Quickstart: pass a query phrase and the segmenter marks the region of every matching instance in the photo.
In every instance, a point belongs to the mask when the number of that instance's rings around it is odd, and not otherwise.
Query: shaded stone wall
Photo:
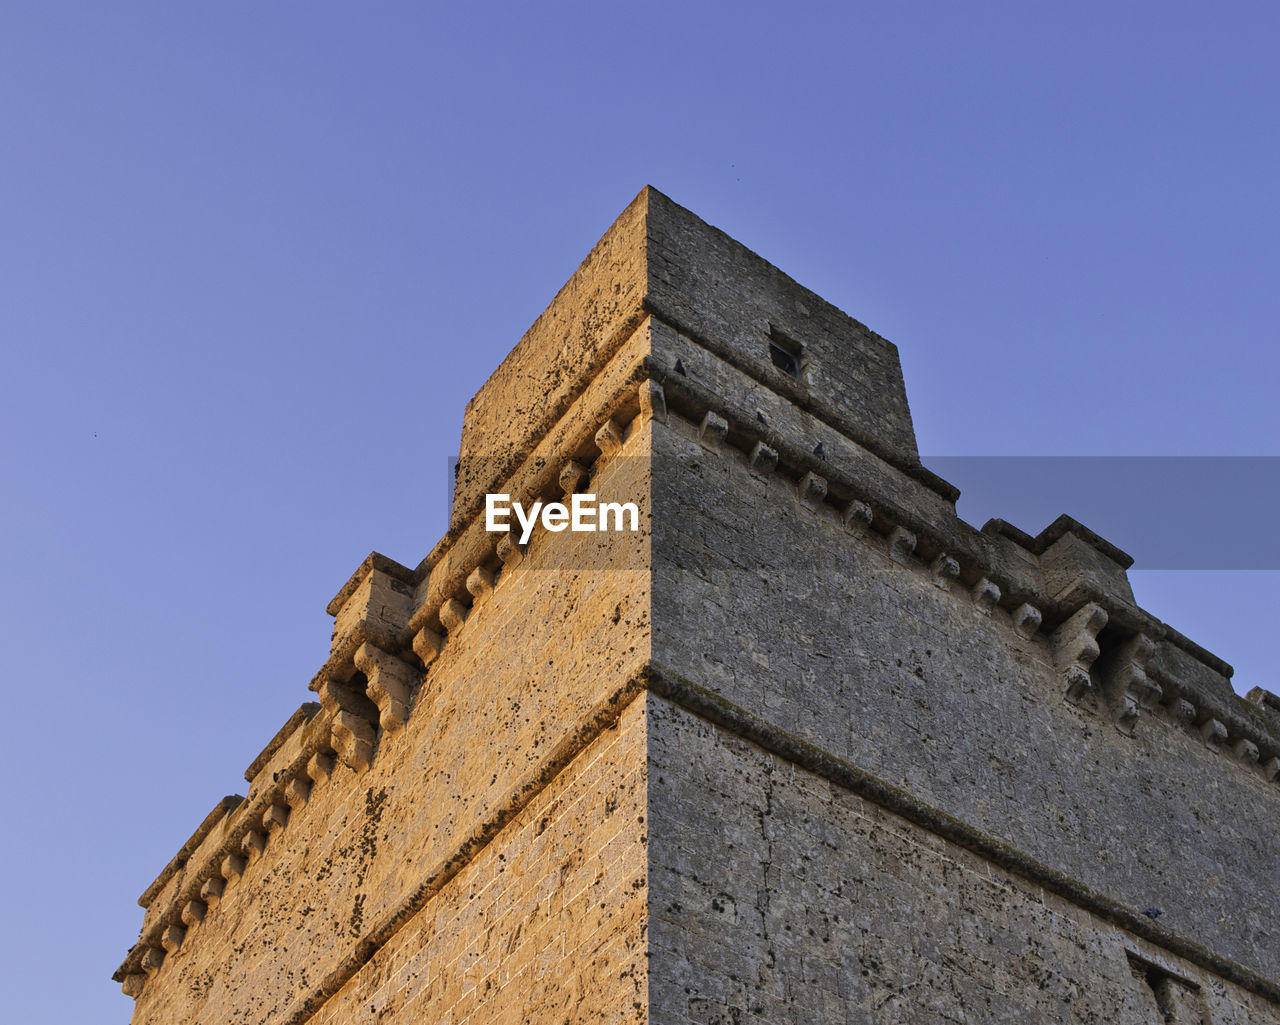
[[[1120,730],[1108,711],[1068,700],[1052,632],[1015,624],[1019,608],[989,604],[936,561],[893,546],[893,534],[841,523],[837,507],[805,499],[802,489],[785,472],[753,472],[747,453],[698,438],[698,425],[674,416],[655,434],[654,657],[656,668],[714,692],[732,705],[972,827],[1138,914],[1155,908],[1159,925],[1265,976],[1280,962],[1280,891],[1275,830],[1280,818],[1280,789],[1251,763],[1187,727],[1170,706],[1153,703],[1130,732]]]
[[[825,1025],[907,1022],[1001,1022],[1161,1025],[1167,1021],[1200,1023],[1203,1010],[1214,1025],[1261,1025],[1277,1021],[1275,1005],[1104,921],[810,771],[650,695],[649,738],[651,961],[650,1021],[671,1024],[821,1022]],[[1178,1005],[1187,1013],[1167,1019],[1162,1012]]]

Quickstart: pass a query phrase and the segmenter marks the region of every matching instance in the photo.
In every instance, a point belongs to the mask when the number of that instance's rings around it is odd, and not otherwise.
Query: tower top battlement
[[[653,315],[693,339],[764,387],[785,396],[897,465],[914,469],[920,465],[897,348],[716,228],[647,185],[619,216],[553,300],[467,405],[461,442],[454,504],[454,519],[467,516],[508,466],[517,464],[615,354],[646,316]]]

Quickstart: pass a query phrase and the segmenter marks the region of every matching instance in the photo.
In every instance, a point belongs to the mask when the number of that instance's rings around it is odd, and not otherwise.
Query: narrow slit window
[[[776,329],[770,329],[769,353],[773,365],[794,378],[800,378],[801,360],[802,347],[799,343],[784,335]]]

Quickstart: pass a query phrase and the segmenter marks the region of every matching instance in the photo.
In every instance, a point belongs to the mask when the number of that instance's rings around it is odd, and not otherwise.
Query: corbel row
[[[371,629],[372,620],[360,620],[344,637],[311,683],[332,723],[331,746],[344,763],[359,773],[370,768],[381,735],[393,734],[407,724],[415,695],[449,640],[459,634],[475,611],[493,593],[503,577],[521,563],[527,551],[513,531],[462,557],[471,567],[457,585],[410,615],[397,636]],[[620,452],[631,427],[617,415],[607,416],[589,435],[600,454],[589,466],[576,459],[566,460],[544,498],[550,497],[556,487],[566,498],[585,486],[599,465]],[[659,388],[656,397],[642,380],[636,397],[634,380],[625,390],[614,395],[617,406],[646,415],[665,415]],[[437,564],[447,556],[448,549],[434,553]],[[581,452],[579,441],[569,440]]]
[[[1202,698],[1198,700],[1194,691],[1178,680],[1162,673],[1160,678],[1167,696],[1162,707],[1165,718],[1197,737],[1210,749],[1233,758],[1258,773],[1269,783],[1280,784],[1280,746],[1272,734],[1252,727],[1247,719]]]
[[[976,609],[983,616],[991,616],[998,608],[1007,612],[1009,624],[1022,637],[1031,638],[1039,631],[1043,618],[1041,610],[1030,603],[1008,600],[999,585],[978,567],[965,574],[958,557],[943,551],[926,560],[917,557],[918,536],[907,526],[888,522],[884,513],[877,515],[868,502],[857,497],[841,502],[830,494],[828,478],[808,468],[802,470],[795,486],[798,503],[804,509],[826,515],[825,510],[832,509],[845,530],[869,543],[883,545],[890,560],[904,566],[921,565],[928,573],[934,585],[943,591],[955,591],[962,586],[962,577],[977,580],[966,590]],[[779,452],[761,439],[752,437],[748,429],[736,431],[749,472],[763,480],[782,473],[790,480],[791,475],[779,470],[781,464]],[[730,425],[727,418],[715,409],[704,409],[700,419],[688,420],[695,426],[699,441],[707,451],[724,454],[729,447]],[[651,406],[662,409],[662,419],[667,419],[667,407],[662,384],[655,380],[646,381],[643,393]]]
[[[466,576],[462,587],[444,597],[436,607],[434,617],[417,613],[411,622],[410,646],[427,674],[450,640],[459,635],[475,612],[524,560],[528,546],[520,544],[518,532],[514,529],[501,536]],[[521,496],[520,501],[536,498],[568,502],[572,495],[583,491],[605,462],[620,454],[635,424],[643,417],[667,418],[661,387],[648,380],[641,382],[639,390],[639,414],[626,424],[615,417],[607,417],[592,436],[600,456],[590,464],[571,458],[565,461],[553,478],[554,483],[540,494]]]
[[[1252,737],[1237,718],[1228,722],[1182,696],[1170,697],[1147,666],[1155,651],[1155,639],[1129,622],[1111,624],[1132,632],[1103,651],[1097,639],[1111,618],[1100,605],[1091,601],[1061,622],[1047,638],[1062,680],[1065,699],[1108,712],[1120,730],[1131,736],[1143,711],[1182,724],[1212,748],[1230,754],[1246,765],[1255,766],[1269,781],[1280,781],[1280,752],[1271,751],[1264,734]],[[813,460],[789,460],[787,479],[795,480],[798,505],[812,512],[833,510],[846,530],[870,542],[883,544],[891,560],[905,566],[917,564],[926,568],[935,586],[951,592],[965,579],[977,579],[967,590],[977,612],[989,616],[1001,608],[1016,634],[1028,639],[1037,636],[1045,619],[1042,609],[1027,601],[1008,599],[983,565],[970,566],[966,573],[958,557],[943,551],[926,560],[917,558],[917,537],[908,524],[891,522],[892,517],[857,498],[840,503],[831,496],[826,476],[804,464]],[[753,437],[752,425],[728,409],[711,408],[712,397],[692,383],[670,377],[663,368],[654,367],[655,374],[671,385],[681,397],[680,417],[693,425],[704,449],[724,454],[731,434],[751,473],[765,479],[780,472],[781,454],[762,437]],[[660,380],[649,380],[645,387],[666,415],[667,404]],[[851,490],[848,481],[841,481],[843,491]]]
[[[1050,637],[1057,667],[1063,678],[1064,695],[1068,701],[1078,704],[1089,704],[1109,711],[1121,732],[1133,736],[1141,711],[1156,712],[1162,703],[1163,689],[1147,672],[1147,665],[1155,650],[1155,642],[1143,632],[1134,633],[1103,651],[1099,636],[1110,620],[1109,613],[1096,602],[1087,602],[1063,621]]]
[[[1191,701],[1185,694],[1170,695],[1149,669],[1156,642],[1139,628],[1103,650],[1097,639],[1110,620],[1107,610],[1090,601],[1060,623],[1047,639],[1063,683],[1064,698],[1073,703],[1088,706],[1109,715],[1121,732],[1132,736],[1143,711],[1174,722],[1200,738],[1210,748],[1235,758],[1273,783],[1280,783],[1280,750],[1272,750],[1264,734],[1251,735],[1241,719],[1225,719]],[[959,559],[943,551],[927,561],[916,558],[917,538],[907,525],[886,523],[883,512],[877,517],[868,503],[856,498],[840,504],[830,497],[827,478],[811,469],[802,469],[795,487],[799,506],[814,513],[832,508],[847,531],[873,543],[879,538],[891,560],[905,566],[915,563],[925,566],[935,586],[951,592],[963,577],[983,573],[979,566],[964,575]],[[750,472],[763,479],[779,473],[780,453],[760,438],[753,438],[748,424],[731,425],[726,412],[693,404],[694,417],[686,407],[679,415],[694,426],[699,442],[707,451],[725,454],[732,429]],[[1041,608],[1023,600],[1004,603],[1000,586],[985,574],[967,589],[977,612],[989,616],[1004,606],[1014,632],[1029,640],[1039,632],[1044,618]],[[661,410],[662,420],[668,418],[663,384],[651,379],[644,384],[642,405]],[[695,392],[681,381],[680,391]],[[872,525],[878,518],[879,536]]]
[[[313,787],[329,779],[335,769],[335,755],[328,741],[330,731],[322,721],[297,756],[262,793],[229,814],[233,821],[226,838],[189,879],[154,924],[139,941],[116,974],[125,994],[136,999],[165,963],[186,944],[213,913],[229,889],[260,859],[312,796]]]
[[[858,482],[833,468],[829,482],[821,443],[811,453],[770,429],[759,415],[752,416],[725,403],[723,398],[692,379],[678,363],[674,368],[648,357],[644,367],[651,376],[645,387],[660,398],[662,408],[692,425],[701,444],[710,451],[740,450],[751,473],[766,478],[785,466],[785,477],[797,483],[799,505],[812,511],[832,509],[845,528],[874,544],[879,533],[891,559],[905,566],[917,562],[926,566],[936,586],[953,591],[961,581],[974,581],[968,589],[975,608],[989,616],[999,607],[1016,633],[1027,639],[1037,636],[1045,619],[1056,624],[1067,610],[1043,595],[1030,595],[1015,581],[1004,595],[997,567],[958,540],[959,552],[949,552],[948,539],[923,527],[929,558],[914,559],[918,542],[909,515],[876,499],[874,513],[867,494],[857,498]],[[1097,684],[1090,670],[1097,655],[1087,649],[1107,620],[1088,625],[1098,615],[1093,610],[1049,639],[1064,680],[1064,692],[1069,701],[1100,700],[1104,693],[1120,729],[1131,733],[1144,709],[1185,723],[1188,709],[1168,698],[1146,667],[1156,640],[1167,639],[1213,670],[1222,671],[1211,656],[1175,636],[1166,638],[1164,624],[1137,610],[1114,609],[1110,631],[1130,635],[1130,643],[1109,653]],[[1231,725],[1238,720],[1209,714],[1192,703],[1191,723],[1207,743],[1236,753],[1243,761],[1251,763],[1253,748],[1259,748],[1259,763],[1270,779],[1273,774],[1268,733],[1259,730],[1257,739]]]
[[[1197,705],[1190,697],[1192,691],[1165,676],[1163,684],[1149,664],[1156,647],[1152,639],[1140,631],[1107,646],[1105,652],[1098,638],[1110,620],[1107,611],[1090,601],[1062,622],[1051,637],[1057,667],[1062,675],[1065,696],[1069,701],[1109,712],[1121,732],[1133,736],[1142,711],[1154,714],[1198,737],[1207,747],[1232,757],[1263,775],[1270,782],[1280,782],[1280,751],[1270,750],[1261,734],[1252,737],[1239,719],[1228,725],[1216,710]]]
[[[361,640],[353,650],[348,646],[329,661],[313,681],[325,711],[305,726],[314,732],[300,755],[261,793],[231,814],[237,820],[226,839],[139,943],[120,970],[123,992],[136,998],[169,956],[177,952],[222,898],[224,894],[267,849],[309,799],[315,785],[332,777],[338,758],[358,773],[371,766],[379,730],[392,734],[406,725],[420,674],[410,664],[369,640]]]
[[[354,649],[350,659],[328,665],[314,684],[322,705],[331,718],[330,744],[346,764],[356,772],[363,772],[371,766],[380,728],[385,735],[401,730],[408,720],[414,694],[420,682],[420,673],[396,654],[367,640]]]

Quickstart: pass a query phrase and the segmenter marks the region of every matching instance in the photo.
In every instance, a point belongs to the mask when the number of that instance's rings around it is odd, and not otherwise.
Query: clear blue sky
[[[10,783],[3,795],[7,1022],[125,1021],[132,1005],[109,979],[140,926],[136,897],[295,707],[328,650],[327,601],[371,548],[415,565],[443,531],[445,462],[456,450],[463,405],[641,185],[653,184],[900,345],[921,451],[940,455],[1279,454],[1278,239],[1280,8],[1261,3],[556,4],[7,2],[0,13],[0,340],[4,679]],[[1133,573],[1138,596],[1152,611],[1238,666],[1238,685],[1280,686],[1273,656],[1280,572]],[[1015,512],[961,506],[971,522]]]

